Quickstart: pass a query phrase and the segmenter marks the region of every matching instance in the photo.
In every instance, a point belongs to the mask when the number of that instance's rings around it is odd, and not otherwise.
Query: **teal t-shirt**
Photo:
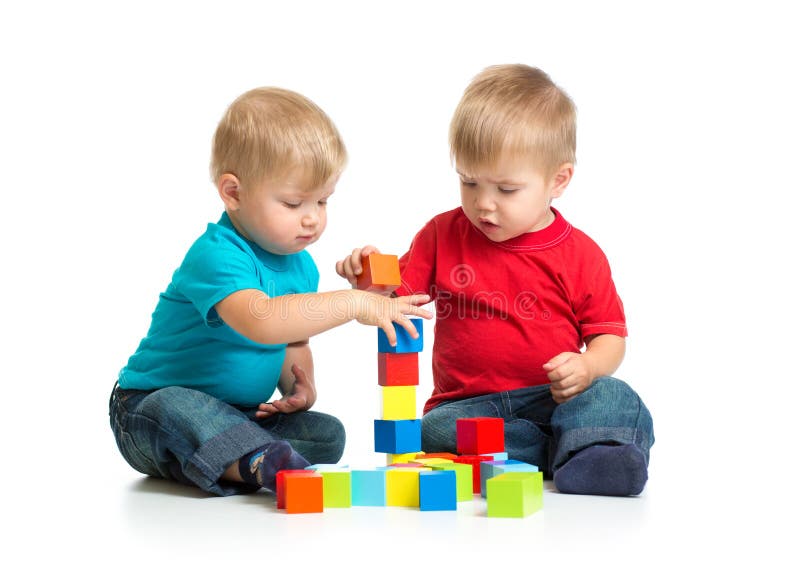
[[[286,344],[265,345],[254,342],[239,334],[222,321],[213,306],[235,291],[253,288],[263,290],[269,297],[317,291],[320,274],[307,250],[291,255],[277,255],[267,252],[238,234],[225,212],[217,224],[209,224],[206,232],[193,243],[166,290],[160,295],[148,333],[119,375],[120,388],[148,390],[172,386],[181,386],[200,390],[231,404],[253,406],[270,399],[277,386],[286,351]]]

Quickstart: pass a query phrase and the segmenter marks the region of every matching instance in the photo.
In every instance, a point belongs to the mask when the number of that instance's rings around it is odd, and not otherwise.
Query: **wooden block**
[[[380,418],[384,420],[412,420],[417,418],[416,397],[416,386],[381,386],[380,391],[379,405]]]
[[[404,467],[400,468],[392,468],[386,471],[386,506],[419,507],[419,475],[420,471],[429,471],[425,468],[419,468]]]
[[[457,458],[458,455],[452,453],[446,452],[435,452],[431,453],[419,453],[416,458],[437,458],[453,460]]]
[[[420,419],[408,420],[383,420],[375,419],[374,424],[374,451],[394,454],[416,452],[421,450],[421,423]]]
[[[452,459],[435,458],[437,457],[430,458],[418,457],[413,460],[414,464],[415,463],[433,468],[439,466],[446,465],[450,465],[454,464]]]
[[[481,489],[480,476],[480,463],[484,461],[490,461],[493,459],[489,456],[473,455],[463,455],[456,458],[453,462],[458,463],[469,464],[472,468],[472,481],[473,493],[480,493]]]
[[[352,503],[351,478],[351,474],[349,470],[322,470],[320,473],[323,479],[323,505],[327,508],[342,508],[351,507]]]
[[[378,352],[378,384],[382,386],[394,386],[419,385],[419,361],[418,352],[398,353]]]
[[[352,489],[352,506],[386,506],[386,471],[375,469],[358,469],[351,471]]]
[[[285,508],[287,513],[314,513],[323,511],[323,479],[322,475],[314,473],[310,474],[297,473],[295,474],[286,474],[284,478],[285,500]]]
[[[419,474],[419,502],[420,510],[424,511],[443,510],[457,510],[456,472],[453,470],[442,470],[438,471],[423,472]]]
[[[357,278],[357,288],[386,295],[390,294],[401,285],[401,278],[398,257],[397,255],[386,255],[374,253],[362,258],[362,273]]]
[[[458,453],[465,455],[479,455],[504,451],[504,422],[502,418],[488,417],[477,417],[475,418],[460,418],[456,420],[456,440]]]
[[[445,470],[448,471],[454,471],[456,474],[456,497],[458,502],[472,500],[474,496],[473,489],[473,468],[471,464],[458,463],[454,462],[446,465],[438,465],[430,467],[435,471]]]
[[[516,472],[508,472],[489,479],[486,484],[487,490],[487,516],[492,517],[525,517],[542,508],[543,504],[543,475],[540,471],[536,473]]]
[[[301,469],[292,469],[288,470],[281,470],[276,473],[276,487],[277,509],[285,509],[285,475],[290,474],[302,473],[309,474],[315,474],[315,472],[311,470]]]
[[[404,463],[409,462],[415,460],[420,453],[418,452],[410,452],[408,453],[404,453],[394,454],[390,453],[386,455],[386,465],[392,465],[398,463]]]
[[[397,338],[397,345],[391,346],[385,332],[381,328],[377,328],[378,338],[378,353],[406,353],[421,352],[423,349],[423,322],[422,318],[411,317],[410,320],[416,329],[418,334],[416,339],[411,337],[404,327],[395,322],[393,324]]]
[[[480,462],[481,494],[482,497],[486,497],[486,488],[485,484],[487,480],[494,477],[507,472],[524,472],[535,473],[539,471],[537,466],[515,460],[498,460],[493,461]]]

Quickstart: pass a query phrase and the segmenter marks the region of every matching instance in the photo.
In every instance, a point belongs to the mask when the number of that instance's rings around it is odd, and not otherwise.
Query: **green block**
[[[323,478],[323,507],[330,508],[342,508],[351,507],[352,503],[351,494],[351,475],[350,471],[344,470],[338,471],[320,471]]]
[[[530,473],[522,472],[508,472],[486,480],[487,504],[487,516],[492,517],[525,517],[542,508],[543,504],[543,472]]]
[[[469,501],[473,499],[473,491],[472,466],[468,464],[458,463],[447,463],[449,464],[432,465],[431,468],[435,470],[450,470],[456,472],[456,496],[457,502],[465,501]]]

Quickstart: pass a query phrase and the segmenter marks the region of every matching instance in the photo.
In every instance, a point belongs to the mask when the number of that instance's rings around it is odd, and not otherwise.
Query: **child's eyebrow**
[[[525,182],[520,182],[514,179],[503,178],[497,179],[489,178],[485,178],[486,181],[491,184],[498,185],[523,186]],[[472,181],[476,180],[476,177],[469,176],[458,170],[457,173],[463,180]]]

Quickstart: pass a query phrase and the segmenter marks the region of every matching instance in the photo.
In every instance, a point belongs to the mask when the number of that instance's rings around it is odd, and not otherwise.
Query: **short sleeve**
[[[594,256],[582,279],[581,287],[575,300],[575,313],[579,322],[581,336],[584,340],[588,337],[600,334],[610,334],[622,337],[627,337],[627,330],[623,304],[618,294],[612,278],[610,266],[607,259],[598,247]]]
[[[434,298],[434,288],[436,261],[436,246],[437,236],[435,224],[432,219],[415,236],[409,249],[399,260],[402,285],[395,291],[397,295],[410,295],[416,293],[425,293]]]
[[[190,249],[183,262],[173,277],[173,284],[178,292],[194,305],[208,326],[217,327],[223,324],[214,307],[220,301],[234,292],[245,289],[256,289],[261,288],[258,272],[251,255],[231,241],[223,237],[200,238]]]

